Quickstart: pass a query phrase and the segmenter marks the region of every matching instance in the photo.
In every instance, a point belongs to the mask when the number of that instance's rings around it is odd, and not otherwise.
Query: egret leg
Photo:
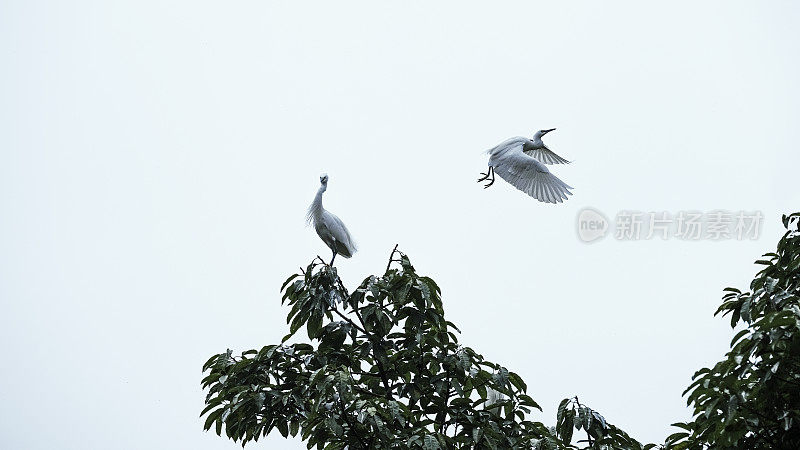
[[[479,182],[480,182],[485,180],[489,178],[491,173],[492,173],[492,166],[489,166],[489,168],[486,173],[481,173],[479,174],[484,176],[476,181]]]
[[[329,265],[332,266],[334,261],[337,254],[336,250],[334,248],[333,252],[333,256]]]
[[[492,166],[489,166],[489,169],[486,174],[481,173],[481,175],[485,175],[484,177],[478,180],[478,182],[485,180],[491,177],[491,180],[489,180],[488,184],[485,185],[484,188],[485,189],[489,187],[494,183],[495,179],[495,175],[494,170]]]

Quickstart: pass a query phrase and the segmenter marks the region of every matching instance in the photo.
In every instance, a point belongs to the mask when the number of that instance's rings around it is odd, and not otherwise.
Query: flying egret
[[[537,131],[532,138],[525,143],[523,148],[523,152],[535,158],[545,164],[568,164],[571,162],[556,154],[543,143],[542,138],[545,134],[555,130],[555,128],[551,129]]]
[[[316,232],[326,245],[332,250],[333,254],[330,264],[331,266],[337,254],[341,254],[344,258],[350,258],[357,250],[356,246],[349,232],[342,221],[335,215],[324,209],[322,205],[322,195],[327,190],[328,175],[323,173],[320,177],[321,185],[309,209],[306,218],[308,224],[313,223]]]
[[[491,186],[495,180],[495,173],[513,186],[540,201],[547,203],[559,203],[567,199],[572,188],[550,172],[544,163],[536,158],[525,153],[526,144],[532,145],[535,141],[522,137],[515,137],[505,141],[493,148],[487,151],[490,155],[488,164],[489,168],[478,181],[490,180],[483,188]],[[542,150],[543,155],[559,157],[547,149],[546,153]]]

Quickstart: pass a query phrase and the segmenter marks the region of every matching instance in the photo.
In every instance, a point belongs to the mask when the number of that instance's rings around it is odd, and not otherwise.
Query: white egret
[[[523,147],[523,152],[535,158],[545,164],[568,164],[571,162],[556,154],[543,143],[542,138],[545,134],[555,130],[555,128],[551,129],[537,131],[532,138],[525,143]]]
[[[327,190],[328,175],[323,173],[320,177],[321,185],[309,209],[306,217],[307,223],[313,223],[316,232],[326,245],[332,250],[333,254],[330,264],[331,266],[337,254],[341,254],[344,258],[350,258],[357,250],[356,246],[349,232],[342,221],[335,215],[324,209],[322,205],[322,195]]]
[[[505,141],[486,152],[490,154],[489,163],[489,168],[478,181],[490,180],[483,188],[491,186],[495,180],[495,172],[511,185],[542,202],[551,203],[559,203],[567,199],[573,188],[562,181],[550,172],[546,165],[538,159],[525,153],[526,144],[530,146],[531,151],[537,151],[549,160],[563,159],[548,149],[538,149],[534,146],[536,141],[523,137],[515,137]],[[542,132],[538,132],[540,142]],[[551,130],[543,130],[545,134]]]

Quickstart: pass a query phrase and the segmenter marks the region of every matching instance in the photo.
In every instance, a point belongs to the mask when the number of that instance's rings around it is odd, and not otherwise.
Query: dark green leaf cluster
[[[368,276],[352,294],[347,292],[333,267],[314,262],[301,274],[291,276],[283,286],[283,301],[291,308],[287,320],[290,332],[280,345],[271,345],[234,356],[231,351],[211,357],[204,366],[203,388],[207,389],[205,428],[244,444],[276,430],[283,436],[300,436],[310,448],[342,449],[535,448],[565,448],[545,425],[525,418],[538,404],[526,394],[527,386],[518,375],[459,344],[455,325],[445,319],[440,289],[432,279],[417,274],[406,255],[394,249],[384,276]],[[287,340],[303,327],[311,343],[286,344]]]
[[[656,444],[649,444],[643,445],[615,426],[607,422],[601,414],[585,405],[580,403],[578,397],[574,397],[562,400],[558,407],[557,412],[556,432],[561,444],[570,447],[575,430],[583,430],[587,438],[577,441],[588,446],[584,448],[608,450],[645,450],[656,448]]]
[[[688,404],[694,408],[694,418],[692,422],[675,424],[683,430],[667,438],[667,444],[676,449],[800,449],[800,234],[796,229],[800,213],[782,217],[787,231],[778,243],[776,252],[766,254],[755,263],[764,267],[750,284],[750,291],[744,292],[734,288],[726,288],[722,304],[716,314],[731,315],[731,327],[744,326],[731,341],[731,350],[712,368],[704,368],[695,373],[692,383],[686,391]]]

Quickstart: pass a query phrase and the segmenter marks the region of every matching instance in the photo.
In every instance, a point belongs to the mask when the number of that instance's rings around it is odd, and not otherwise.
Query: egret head
[[[322,185],[327,185],[328,179],[329,178],[327,174],[325,173],[323,173],[320,177],[320,181]]]
[[[546,134],[550,132],[555,130],[555,128],[551,129],[549,129],[541,130],[537,131],[534,135],[534,139],[543,137]]]

